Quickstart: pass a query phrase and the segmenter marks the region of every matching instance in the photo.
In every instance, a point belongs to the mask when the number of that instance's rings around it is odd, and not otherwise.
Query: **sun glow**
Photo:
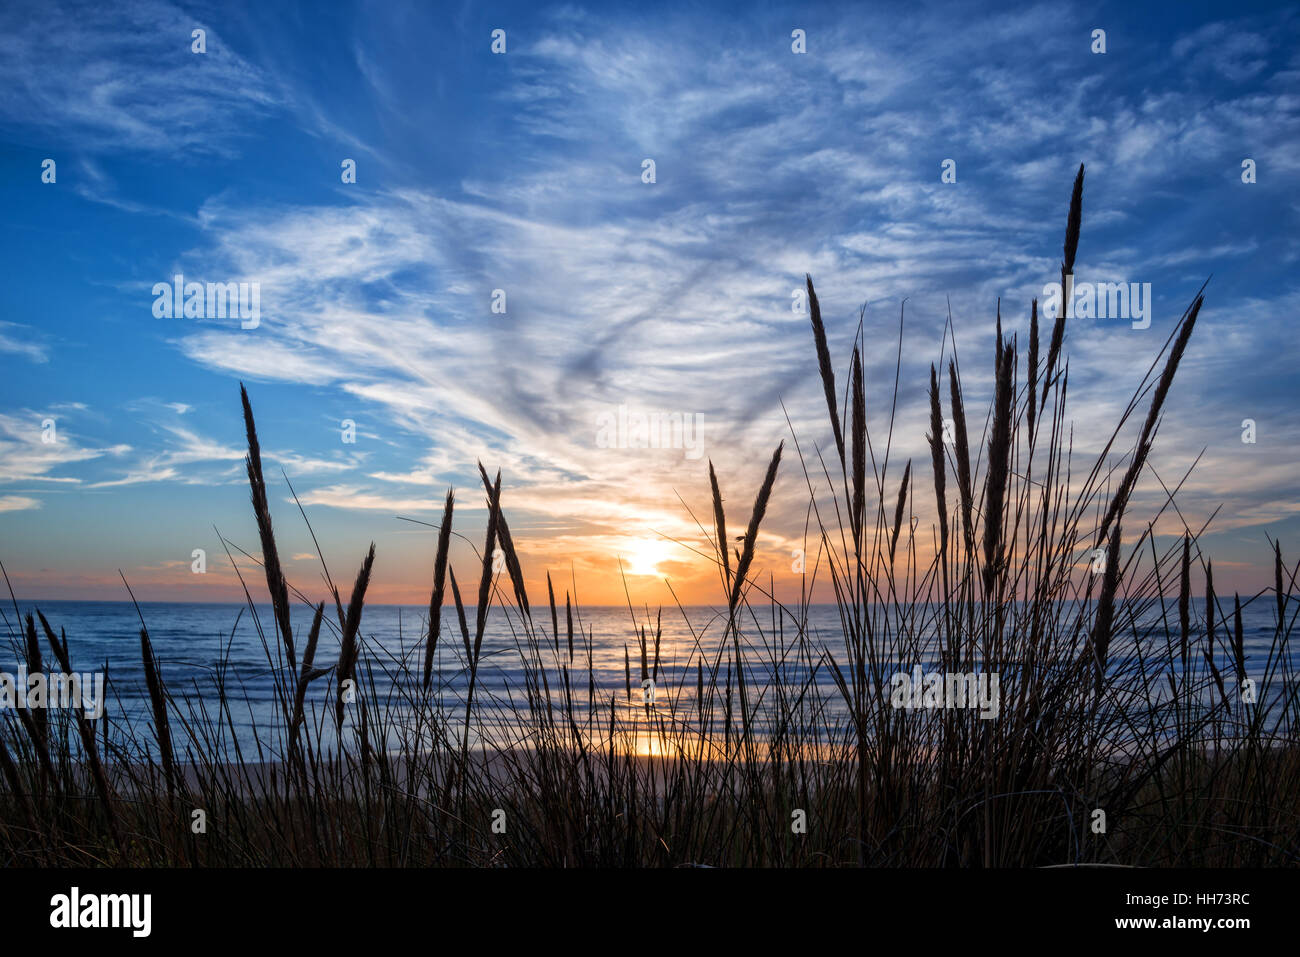
[[[657,576],[661,574],[658,565],[670,558],[675,547],[672,543],[663,539],[639,539],[629,542],[622,554],[627,574],[642,576]]]
[[[666,742],[658,736],[651,733],[644,736],[639,736],[636,740],[636,745],[633,753],[641,757],[660,757],[675,756],[681,753],[679,749],[670,742]]]

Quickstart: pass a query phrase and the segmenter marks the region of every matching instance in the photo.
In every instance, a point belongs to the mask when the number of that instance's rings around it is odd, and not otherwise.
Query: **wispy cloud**
[[[894,335],[899,300],[911,297],[904,379],[917,383],[940,353],[945,293],[953,290],[959,343],[989,335],[994,298],[1023,289],[1026,301],[1055,270],[1067,183],[1080,156],[1091,165],[1086,224],[1125,221],[1124,206],[1177,161],[1163,147],[1226,149],[1224,130],[1180,119],[1213,104],[1214,94],[1189,84],[1158,97],[1118,91],[1098,109],[1100,74],[1081,85],[1050,57],[1032,73],[984,66],[970,75],[962,43],[1009,49],[1068,15],[1055,5],[984,23],[978,37],[942,45],[920,35],[897,49],[865,51],[857,38],[829,26],[815,33],[816,54],[803,62],[774,46],[706,56],[683,30],[620,32],[586,14],[520,50],[520,82],[501,91],[528,132],[553,138],[526,163],[461,183],[462,195],[416,188],[361,193],[348,205],[280,208],[209,204],[201,216],[215,256],[240,275],[259,276],[273,315],[252,338],[226,330],[184,334],[180,347],[194,361],[247,376],[304,384],[323,383],[365,400],[396,428],[429,442],[421,468],[370,473],[382,486],[338,486],[316,492],[316,501],[359,508],[412,508],[416,501],[381,487],[428,490],[451,482],[479,457],[504,467],[521,501],[553,517],[581,502],[543,494],[561,483],[647,509],[699,474],[682,456],[625,454],[596,446],[598,416],[617,406],[700,414],[708,426],[709,454],[734,471],[786,432],[785,411],[800,433],[819,435],[822,412],[818,391],[810,387],[806,319],[789,308],[805,269],[815,273],[841,339],[849,332],[855,297],[867,298],[870,341],[882,346]],[[1073,394],[1090,412],[1112,407],[1117,380],[1135,386],[1149,357],[1126,328],[1074,326]],[[1083,260],[1101,276],[1145,276],[1252,255],[1256,239],[1190,248],[1175,239],[1111,253],[1089,231]],[[965,76],[965,87],[934,116],[931,85],[915,79],[918,56],[935,76]],[[868,375],[881,393],[892,380],[893,349],[868,348]],[[1270,109],[1270,101],[1235,100],[1228,124],[1243,131]],[[1160,283],[1165,328],[1196,287]],[[1079,448],[1101,448],[1103,415],[1088,415]],[[939,183],[939,159],[958,153],[960,190]],[[900,435],[901,455],[922,456],[924,424]],[[642,156],[657,158],[658,183],[640,182]],[[1023,327],[1025,307],[1006,302],[1007,330]],[[865,151],[847,116],[876,134]],[[1013,172],[1009,188],[991,189],[993,170]],[[504,316],[489,308],[497,288],[508,297]],[[583,183],[581,206],[573,202],[573,183]],[[379,95],[397,95],[376,79]]]
[[[8,495],[0,495],[0,512],[31,510],[41,508],[42,503],[37,499],[28,496]]]
[[[73,465],[107,456],[120,456],[129,451],[129,446],[119,445],[98,448],[82,444],[79,435],[60,425],[59,417],[25,410],[15,413],[0,413],[0,483],[29,483],[33,481],[76,484],[82,481],[79,477],[57,473]]]
[[[37,9],[9,6],[0,11],[0,118],[10,125],[35,127],[73,137],[81,148],[128,149],[163,154],[231,153],[231,139],[244,133],[251,116],[264,115],[280,100],[263,72],[228,47],[212,19],[193,17],[174,5],[156,0],[133,0],[111,6],[46,4]],[[207,53],[191,53],[193,30],[205,29]]]
[[[27,327],[13,323],[0,321],[0,352],[15,354],[22,356],[35,363],[46,363],[50,360],[48,350],[45,345],[27,338],[30,334]]]

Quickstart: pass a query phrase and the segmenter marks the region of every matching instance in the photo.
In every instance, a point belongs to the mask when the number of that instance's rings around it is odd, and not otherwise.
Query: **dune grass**
[[[258,730],[257,753],[244,753],[234,726],[241,695],[220,666],[211,695],[174,697],[141,618],[140,640],[151,710],[143,723],[109,711],[101,728],[75,712],[0,711],[0,858],[6,865],[345,866],[1040,866],[1070,864],[1292,866],[1300,857],[1300,781],[1295,678],[1289,671],[1295,575],[1275,545],[1273,587],[1243,601],[1272,603],[1276,629],[1265,661],[1246,661],[1240,598],[1217,595],[1199,527],[1164,545],[1152,533],[1156,517],[1183,519],[1171,489],[1157,516],[1134,517],[1129,509],[1204,300],[1198,292],[1157,355],[1095,462],[1074,463],[1063,309],[1041,349],[1037,302],[1032,303],[1027,360],[998,322],[993,391],[984,426],[968,419],[959,363],[929,370],[929,477],[891,456],[898,378],[884,436],[869,431],[860,323],[842,392],[811,277],[807,284],[813,339],[833,446],[793,434],[774,450],[738,539],[730,539],[721,481],[709,463],[711,530],[722,611],[708,622],[684,621],[694,645],[675,683],[660,668],[661,615],[634,622],[638,647],[626,651],[623,694],[597,687],[591,664],[596,637],[569,593],[560,598],[548,572],[545,604],[532,605],[503,507],[503,480],[479,467],[489,514],[476,570],[449,562],[457,494],[448,490],[434,550],[428,621],[409,657],[388,658],[369,647],[362,623],[375,546],[362,559],[346,606],[334,581],[314,600],[289,584],[280,565],[252,407],[242,387],[249,485],[274,623],[258,620],[259,583],[240,579],[275,682],[276,721]],[[762,582],[759,535],[774,486],[784,479],[808,487],[807,565],[798,596],[780,596]],[[893,706],[890,677],[915,665],[944,672],[997,674],[1001,700],[994,720],[967,709],[909,710]],[[514,636],[526,693],[495,731],[484,726],[483,640],[491,615]],[[24,614],[15,598],[14,651],[32,672],[43,669],[43,643],[70,673],[71,643],[38,611]],[[826,636],[809,627],[810,596],[818,583],[835,594],[840,632]],[[1060,272],[1072,274],[1082,224],[1082,166],[1071,196]],[[933,498],[934,521],[923,527],[908,517],[922,497]],[[465,692],[436,680],[451,657]],[[1145,420],[1126,452],[1126,425],[1146,405]],[[1254,702],[1241,692],[1247,678],[1259,685]],[[192,828],[196,808],[205,812],[206,832]]]

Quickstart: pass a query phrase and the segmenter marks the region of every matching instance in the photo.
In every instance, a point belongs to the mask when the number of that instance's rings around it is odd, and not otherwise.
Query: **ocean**
[[[247,605],[212,603],[141,603],[138,610],[129,602],[51,601],[18,605],[24,616],[38,606],[56,631],[65,631],[75,672],[107,672],[107,736],[112,737],[151,719],[139,638],[143,616],[165,682],[181,713],[201,707],[215,714],[217,680],[222,677],[234,706],[228,717],[243,748],[269,744],[267,729],[282,721],[266,652]],[[594,718],[585,710],[592,684],[604,724],[612,698],[622,720],[644,720],[640,643],[628,607],[575,608],[575,646],[569,681],[581,724]],[[748,701],[758,717],[757,734],[767,733],[763,720],[785,693],[787,701],[802,693],[807,701],[804,712],[836,734],[848,731],[848,713],[828,660],[810,668],[806,657],[789,653],[774,667],[771,612],[757,612],[763,633],[747,618],[743,636]],[[658,705],[674,704],[678,715],[696,717],[697,662],[720,660],[719,685],[729,670],[731,641],[721,644],[726,618],[725,608],[696,607],[663,609],[658,670],[654,669],[653,618],[648,636],[647,663]],[[420,696],[426,606],[366,605],[362,619],[363,659],[371,663],[376,687],[361,689],[397,717],[392,734],[405,723]],[[487,621],[475,694],[475,740],[481,717],[484,734],[517,732],[510,719],[529,706],[524,664],[527,648],[516,617],[494,606]],[[442,629],[433,672],[434,697],[425,705],[440,709],[452,722],[462,722],[469,671],[454,606],[444,607]],[[1269,595],[1243,608],[1243,629],[1248,673],[1263,685],[1263,666],[1275,633],[1275,611]],[[824,649],[843,665],[845,654],[838,610],[832,604],[809,608],[808,643],[815,660]],[[533,620],[549,637],[543,657],[550,692],[557,702],[563,694],[559,663],[569,664],[564,608],[559,609],[560,649],[551,644],[550,608],[536,605]],[[0,623],[11,640],[0,643],[0,672],[16,673],[19,663],[18,625],[12,605],[0,612]],[[338,659],[338,618],[328,610],[315,664],[328,666]],[[329,716],[334,697],[329,678],[311,684],[307,699],[307,715]],[[1148,617],[1142,653],[1149,658],[1166,648],[1164,621],[1158,611]],[[932,655],[918,660],[884,662],[883,675],[940,667]],[[301,603],[294,608],[295,642],[301,655],[312,611]],[[1225,649],[1227,637],[1220,625],[1217,662],[1232,690],[1236,682]],[[273,653],[278,647],[270,605],[256,608]],[[1192,606],[1193,633],[1203,618],[1200,599]],[[796,628],[785,618],[785,647],[792,645]],[[625,649],[631,672],[632,700],[626,696]],[[51,670],[51,651],[41,636],[46,671]],[[1169,601],[1168,621],[1176,628],[1176,601]],[[1123,651],[1126,640],[1117,636],[1111,658]],[[1296,672],[1295,652],[1282,671]],[[723,721],[720,694],[713,721]],[[1200,667],[1199,642],[1194,636],[1193,655]],[[640,610],[636,627],[647,625],[646,611]],[[331,739],[332,717],[320,722]],[[584,631],[590,635],[590,671],[588,661]],[[475,612],[467,610],[472,639]],[[1270,708],[1279,692],[1269,698],[1259,698]]]

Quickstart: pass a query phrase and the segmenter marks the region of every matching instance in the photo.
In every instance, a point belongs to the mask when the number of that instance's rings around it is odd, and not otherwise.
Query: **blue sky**
[[[477,540],[484,512],[474,463],[503,469],[507,508],[533,577],[570,566],[601,600],[621,554],[653,601],[656,575],[708,582],[687,552],[657,546],[659,534],[699,539],[685,507],[707,503],[707,469],[680,450],[598,448],[598,416],[619,406],[703,416],[707,453],[743,512],[774,444],[789,434],[782,402],[802,439],[828,441],[806,316],[791,310],[791,291],[812,273],[838,355],[845,355],[864,302],[869,416],[883,429],[892,385],[899,303],[908,299],[897,448],[924,464],[928,365],[939,358],[949,301],[971,406],[988,401],[995,302],[1001,296],[1004,328],[1026,332],[1030,299],[1056,277],[1070,183],[1080,161],[1087,165],[1079,277],[1152,284],[1151,328],[1112,319],[1075,320],[1068,329],[1076,455],[1087,463],[1200,283],[1214,275],[1151,462],[1166,480],[1206,453],[1179,497],[1185,515],[1202,520],[1221,505],[1208,546],[1230,582],[1247,589],[1268,560],[1268,535],[1292,544],[1299,525],[1294,323],[1300,301],[1300,13],[1266,4],[1031,4],[990,10],[969,4],[737,5],[128,4],[8,4],[0,14],[0,194],[5,212],[0,340],[0,559],[27,597],[122,597],[119,568],[151,599],[236,598],[213,526],[251,551],[256,540],[243,477],[238,381],[249,384],[294,578],[317,578],[310,539],[278,474],[289,474],[331,562],[347,576],[372,538],[379,543],[375,597],[420,600],[431,567],[431,532],[395,516],[434,520],[447,486],[460,489],[458,528]],[[262,322],[154,317],[152,287],[179,272],[198,282],[258,282]],[[776,565],[801,531],[807,489],[794,479],[780,486],[764,544]],[[191,575],[191,549],[207,549],[212,574]],[[1257,443],[1241,443],[1242,419],[1257,420]],[[1134,506],[1153,513],[1159,496],[1149,487]],[[791,52],[791,30],[805,30],[807,53]],[[492,30],[506,30],[506,53],[491,53]],[[506,290],[506,314],[491,312],[493,289]],[[1256,161],[1257,183],[1240,181],[1244,158]],[[1106,53],[1091,53],[1093,29],[1106,30]],[[943,160],[956,160],[956,183],[940,182]],[[193,29],[206,30],[206,53],[191,52]],[[341,182],[343,160],[356,160],[356,183]],[[41,182],[44,159],[58,163],[55,183]],[[356,422],[356,443],[341,441],[342,420]],[[42,443],[42,422],[53,418],[58,441]],[[655,183],[642,182],[643,159],[655,160]]]

